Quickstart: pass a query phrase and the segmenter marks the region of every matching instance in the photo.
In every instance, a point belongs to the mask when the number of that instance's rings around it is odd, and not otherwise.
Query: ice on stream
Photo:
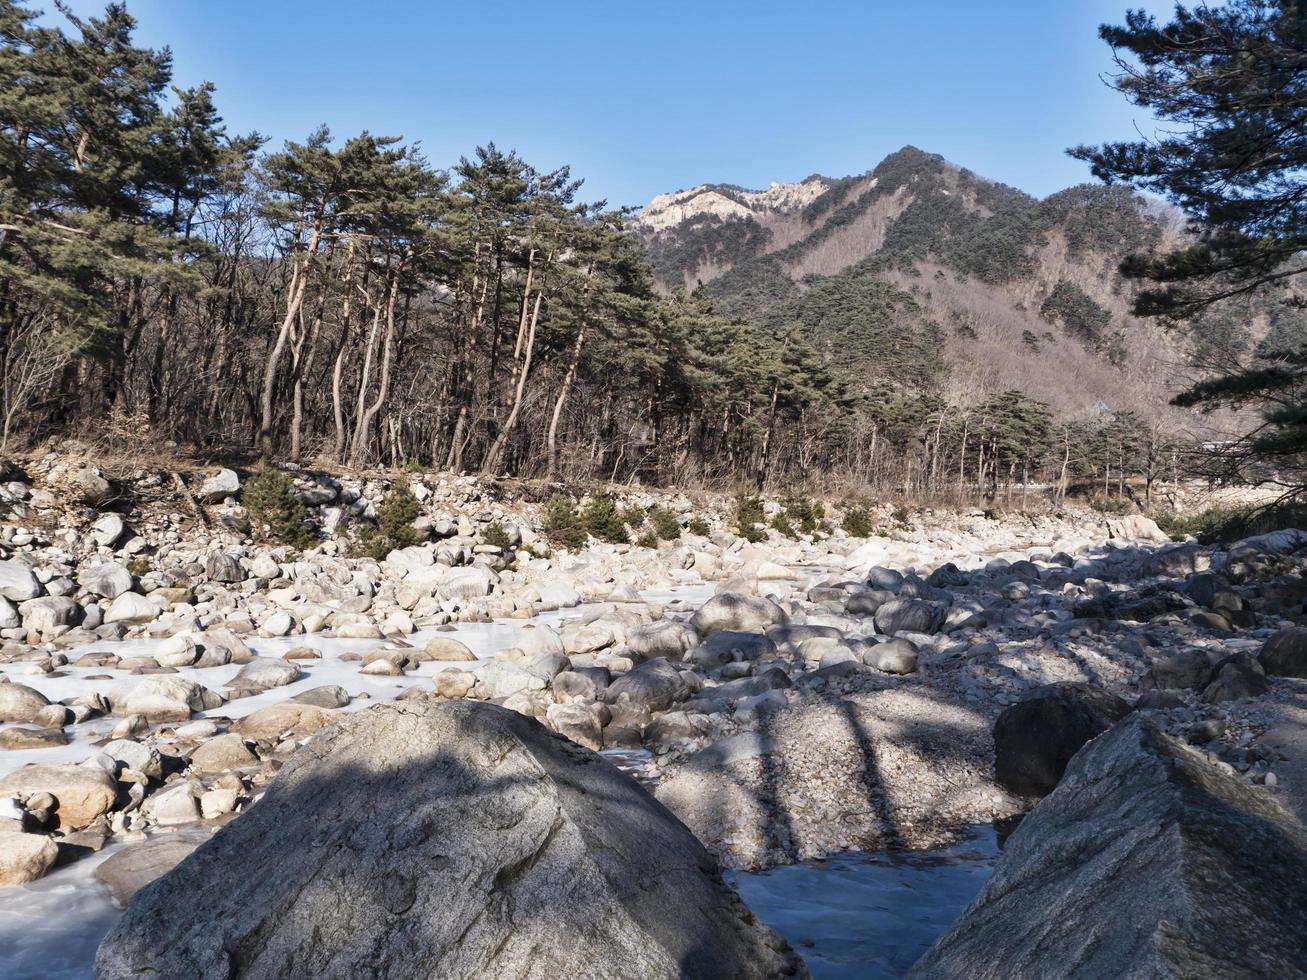
[[[108,888],[94,877],[95,867],[122,844],[116,844],[95,855],[57,869],[42,880],[27,886],[0,888],[0,980],[79,980],[90,977],[95,948],[120,913],[112,902]],[[278,658],[294,647],[311,646],[323,653],[320,660],[296,661],[305,675],[298,681],[254,696],[234,700],[195,717],[210,715],[236,719],[315,687],[340,684],[354,698],[345,711],[359,710],[394,699],[402,690],[424,682],[429,687],[434,674],[450,666],[475,669],[473,663],[424,662],[403,677],[376,677],[360,674],[360,662],[339,660],[342,653],[361,653],[388,642],[311,635],[276,638],[246,637],[245,642],[256,655]],[[597,606],[583,606],[546,613],[531,619],[458,624],[451,630],[422,630],[405,639],[419,648],[434,636],[450,637],[465,643],[482,662],[489,662],[496,652],[516,645],[524,630],[535,624],[554,625],[593,612]],[[129,685],[142,679],[106,668],[66,666],[55,676],[48,676],[23,663],[0,664],[0,670],[15,681],[36,689],[52,702]],[[98,718],[69,729],[69,745],[36,750],[0,751],[0,776],[30,763],[80,763],[95,754],[97,745],[120,719]],[[692,610],[713,594],[710,584],[643,591],[642,599],[668,604],[670,610]],[[65,651],[71,661],[92,650],[108,650],[121,657],[148,655],[163,642],[163,638],[93,643]],[[176,673],[221,693],[241,667],[233,664],[219,667],[178,669]],[[647,752],[616,753],[613,761],[637,775],[647,762]]]
[[[935,850],[843,854],[819,861],[775,868],[761,873],[730,872],[725,876],[756,915],[788,940],[804,959],[815,980],[886,980],[903,976],[981,890],[999,856],[998,834],[993,826],[980,826],[954,846]]]

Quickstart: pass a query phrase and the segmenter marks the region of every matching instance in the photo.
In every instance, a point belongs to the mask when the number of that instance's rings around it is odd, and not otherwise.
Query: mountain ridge
[[[1168,399],[1187,378],[1187,338],[1130,312],[1135,289],[1116,269],[1127,254],[1167,247],[1179,239],[1174,221],[1155,203],[1128,189],[1082,183],[1039,199],[909,145],[863,173],[837,179],[815,174],[796,184],[774,183],[764,192],[726,184],[705,184],[655,197],[629,224],[649,252],[660,290],[696,292],[720,312],[761,323],[776,332],[795,330],[852,378],[981,398],[1011,388],[1022,390],[1064,412],[1078,413],[1102,405],[1177,419]]]

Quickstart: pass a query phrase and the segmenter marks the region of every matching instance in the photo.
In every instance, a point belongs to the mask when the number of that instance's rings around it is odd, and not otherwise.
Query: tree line
[[[236,453],[338,466],[416,466],[537,477],[767,485],[839,474],[866,488],[989,495],[1043,480],[1063,489],[1078,479],[1124,494],[1126,475],[1153,479],[1175,460],[1175,440],[1126,414],[1056,420],[1046,406],[1015,391],[972,405],[948,404],[927,377],[852,381],[834,352],[813,349],[801,323],[716,313],[710,297],[657,293],[644,247],[624,229],[629,211],[586,200],[568,167],[544,171],[491,142],[445,169],[433,166],[414,142],[364,132],[339,141],[325,127],[274,149],[259,133],[233,134],[223,124],[212,84],[173,88],[171,54],[137,46],[126,7],[110,3],[102,16],[45,26],[23,2],[0,0],[0,394],[5,447],[54,434],[92,434],[104,421],[213,454]]]

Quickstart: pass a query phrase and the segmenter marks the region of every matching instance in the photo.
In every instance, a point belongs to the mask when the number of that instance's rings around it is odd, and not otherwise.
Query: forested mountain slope
[[[760,323],[779,335],[797,335],[825,354],[832,368],[855,378],[928,388],[963,402],[1014,388],[1046,402],[1060,414],[1079,415],[1102,405],[1154,415],[1173,413],[1165,404],[1178,379],[1187,375],[1188,340],[1130,315],[1131,288],[1116,270],[1125,255],[1170,244],[1176,232],[1167,214],[1127,189],[1084,184],[1040,200],[907,146],[864,175],[835,179],[818,176],[758,193],[727,185],[707,185],[655,198],[630,225],[645,242],[662,289],[701,290],[718,311]]]

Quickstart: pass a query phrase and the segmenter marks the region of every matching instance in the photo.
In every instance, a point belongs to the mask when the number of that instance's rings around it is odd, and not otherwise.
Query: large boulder
[[[1307,678],[1307,628],[1287,628],[1276,632],[1265,641],[1258,658],[1262,668],[1267,675]]]
[[[259,740],[276,741],[284,737],[302,738],[321,730],[337,717],[337,713],[322,706],[310,703],[292,702],[280,702],[257,710],[233,723],[230,731],[247,738]]]
[[[1290,812],[1259,789],[1223,773],[1142,716],[1135,716],[1089,744],[1072,762],[1058,788],[1035,808],[1007,842],[1001,859],[985,887],[960,918],[911,971],[913,980],[995,980],[1013,977],[1101,978],[1110,977],[1161,978],[1302,977],[1307,963],[1307,830]]]
[[[723,592],[713,597],[695,612],[690,621],[692,627],[703,637],[725,630],[744,632],[763,632],[771,625],[789,623],[789,616],[782,608],[770,599],[729,592]]]
[[[146,678],[129,687],[110,692],[110,701],[115,714],[125,715],[140,714],[148,721],[156,723],[187,721],[193,712],[215,709],[223,703],[222,697],[199,684],[176,675],[162,674]]]
[[[1045,795],[1057,785],[1071,759],[1085,743],[1108,729],[1132,710],[1128,702],[1089,684],[1065,682],[1046,685],[1034,690],[1023,700],[1003,710],[994,724],[995,770],[997,782],[1016,793],[1029,796]]]
[[[127,590],[115,597],[104,614],[105,624],[122,623],[129,625],[139,625],[153,621],[159,614],[159,607],[144,596]]]
[[[1142,571],[1145,576],[1180,578],[1193,574],[1207,571],[1211,564],[1210,555],[1202,546],[1194,544],[1186,544],[1160,550],[1148,557],[1143,563]]]
[[[1168,545],[1172,543],[1170,536],[1160,529],[1154,520],[1141,514],[1134,514],[1107,521],[1109,538],[1130,541],[1137,541],[1161,545]]]
[[[155,976],[231,977],[525,977],[761,978],[807,975],[786,943],[759,922],[721,880],[712,859],[682,825],[617,768],[527,718],[494,706],[462,701],[382,706],[359,713],[312,740],[289,760],[257,806],[224,828],[169,873],[141,890],[97,951],[96,976],[102,980]]]
[[[294,662],[273,658],[265,657],[254,659],[243,665],[227,686],[234,691],[260,692],[292,683],[300,679],[304,674]]]

